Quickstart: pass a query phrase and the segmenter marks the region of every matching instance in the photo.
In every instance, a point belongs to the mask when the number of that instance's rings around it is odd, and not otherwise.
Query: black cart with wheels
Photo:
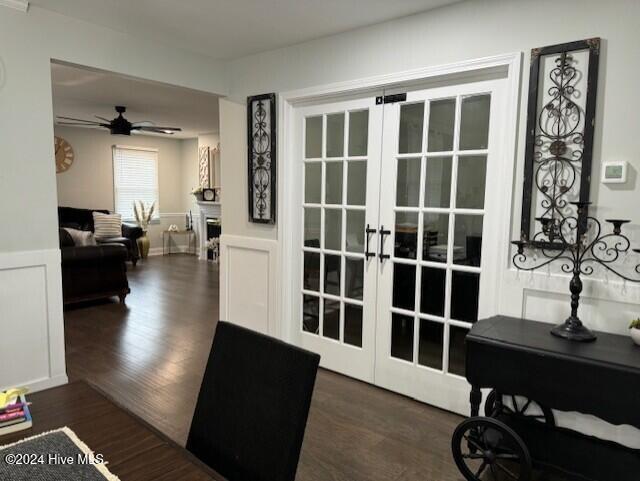
[[[634,345],[629,337],[598,332],[598,340],[592,343],[575,343],[549,335],[551,324],[499,316],[477,322],[466,338],[466,376],[471,385],[471,416],[458,426],[452,437],[453,458],[467,481],[490,480],[530,481],[534,467],[544,471],[561,473],[564,478],[594,481],[640,481],[640,450],[557,426],[553,411],[574,411],[595,416],[613,425],[630,425],[640,430],[640,347]],[[479,413],[482,398],[482,389],[491,389],[485,401],[484,416]]]

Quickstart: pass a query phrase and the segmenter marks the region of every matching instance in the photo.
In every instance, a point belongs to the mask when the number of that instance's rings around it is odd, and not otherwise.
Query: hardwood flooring
[[[72,308],[65,312],[67,358],[68,373],[71,380],[87,379],[182,446],[185,442],[218,317],[218,270],[216,265],[199,261],[193,256],[176,255],[164,257],[153,257],[129,269],[130,294],[124,307],[115,300]],[[450,436],[461,417],[325,370],[319,370],[297,476],[299,481],[414,481],[461,481],[450,453]]]

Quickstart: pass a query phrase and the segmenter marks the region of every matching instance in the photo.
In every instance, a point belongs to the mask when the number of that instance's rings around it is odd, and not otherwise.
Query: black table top
[[[593,342],[573,342],[550,335],[550,329],[554,326],[548,323],[503,316],[494,317],[479,321],[474,325],[467,337],[467,342],[491,343],[510,347],[515,349],[530,350],[556,357],[565,357],[580,362],[606,365],[611,368],[617,367],[621,369],[636,371],[640,374],[640,346],[636,346],[630,337],[602,332],[597,332],[597,340]]]
[[[640,427],[640,347],[635,345],[630,337],[598,332],[596,341],[587,343],[574,342],[551,335],[552,324],[503,316],[497,316],[476,322],[466,339],[466,376],[474,388],[492,388],[502,393],[522,395],[553,409],[591,414],[614,424],[629,424]]]

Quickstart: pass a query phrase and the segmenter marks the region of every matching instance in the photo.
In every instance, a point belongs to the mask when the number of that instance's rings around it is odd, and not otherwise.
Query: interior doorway
[[[293,341],[322,355],[322,366],[452,411],[468,413],[469,387],[464,376],[464,336],[476,320],[497,312],[496,288],[501,258],[499,247],[505,192],[492,184],[503,175],[506,152],[501,144],[509,110],[506,104],[510,93],[508,73],[479,72],[474,76],[399,87],[374,89],[342,99],[295,107],[291,113],[291,158],[296,205],[291,211],[292,241],[298,254],[292,263],[291,327]]]

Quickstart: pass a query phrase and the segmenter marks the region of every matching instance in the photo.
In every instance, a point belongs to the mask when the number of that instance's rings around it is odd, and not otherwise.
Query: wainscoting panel
[[[266,334],[278,336],[278,325],[276,317],[277,309],[277,290],[276,261],[277,241],[228,235],[222,234],[220,242],[221,248],[220,271],[220,318]]]
[[[60,252],[57,248],[49,250],[17,252],[0,254],[0,323],[2,331],[0,338],[0,389],[17,385],[27,385],[33,391],[67,383],[64,348],[64,325],[63,316],[60,259]]]

